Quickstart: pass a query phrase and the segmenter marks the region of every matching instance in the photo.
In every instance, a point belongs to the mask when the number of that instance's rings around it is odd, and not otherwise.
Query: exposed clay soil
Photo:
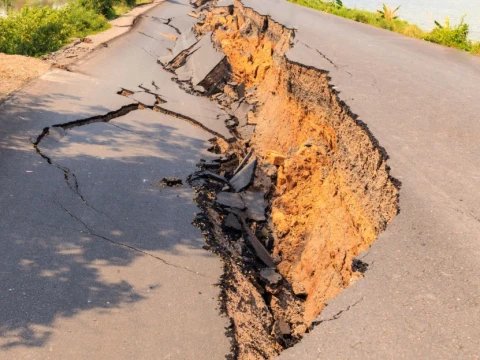
[[[199,170],[189,177],[188,184],[196,190],[195,200],[201,210],[193,222],[206,238],[206,248],[220,256],[224,265],[224,273],[220,282],[222,311],[232,320],[228,333],[232,339],[232,349],[235,359],[274,359],[283,349],[293,346],[312,328],[313,321],[328,301],[363,275],[365,269],[354,257],[367,248],[397,213],[398,190],[388,173],[385,154],[363,124],[358,121],[329,85],[327,73],[290,62],[285,57],[295,35],[293,31],[236,3],[235,7],[215,8],[209,5],[202,11],[206,20],[197,25],[196,30],[199,38],[211,31],[215,47],[226,54],[226,59],[204,79],[200,87],[185,81],[175,80],[187,91],[211,96],[226,113],[225,122],[235,137],[227,141],[219,136],[212,140],[210,151],[222,155],[213,162],[200,161]],[[250,206],[227,206],[218,200],[222,196],[246,203],[245,197],[260,193],[268,216],[257,218],[249,214]],[[103,116],[57,126],[64,128],[92,122],[105,121],[145,106],[135,103]],[[235,189],[235,175],[250,167],[253,171],[248,184],[240,189]],[[186,49],[166,67],[173,72],[185,63],[190,49]],[[255,125],[253,137],[240,129]],[[118,93],[124,96],[133,95],[131,91],[123,90]],[[175,183],[174,179],[165,179],[165,187]],[[236,111],[243,105],[248,105],[242,115]],[[170,114],[186,121],[191,121],[180,114]],[[154,105],[149,105],[153,110],[164,111]],[[227,76],[222,75],[227,67]]]
[[[354,259],[358,254],[367,249],[398,212],[398,190],[395,180],[389,176],[385,153],[363,123],[359,122],[330,86],[327,73],[290,62],[285,57],[295,35],[293,30],[288,29],[266,17],[257,14],[236,1],[233,8],[212,8],[206,15],[205,21],[197,26],[197,33],[201,36],[213,30],[212,39],[218,49],[225,53],[231,70],[230,81],[246,86],[246,100],[255,107],[248,115],[248,123],[256,125],[253,140],[229,145],[240,160],[248,149],[252,149],[259,160],[255,186],[270,197],[270,220],[267,226],[272,243],[267,239],[262,239],[277,263],[277,268],[286,280],[284,287],[292,302],[287,302],[276,294],[264,296],[264,287],[255,286],[258,276],[246,277],[245,264],[225,260],[224,302],[227,315],[232,319],[232,330],[239,359],[273,358],[283,348],[290,346],[300,338],[323,308],[327,302],[362,276],[365,269]],[[225,235],[217,225],[222,222],[222,214],[212,210],[213,203],[203,202],[202,208],[210,224],[209,241],[216,244]],[[267,335],[278,334],[278,320],[286,322],[291,329],[292,343]],[[222,89],[229,99],[226,104],[239,98],[227,84]],[[254,230],[258,224],[250,224]]]
[[[294,35],[292,31],[244,7],[237,2],[234,14],[226,16],[211,14],[201,31],[214,29],[216,39],[231,65],[235,81],[244,83],[248,86],[256,86],[257,105],[254,118],[249,120],[256,124],[253,146],[261,157],[278,165],[278,174],[271,215],[277,239],[273,253],[279,255],[282,260],[278,266],[279,271],[294,284],[299,294],[306,296],[305,321],[311,322],[324,307],[326,302],[357,279],[361,275],[352,271],[352,261],[356,255],[368,248],[397,212],[397,189],[389,176],[384,154],[374,143],[366,130],[355,119],[329,86],[326,73],[288,62],[284,55]]]

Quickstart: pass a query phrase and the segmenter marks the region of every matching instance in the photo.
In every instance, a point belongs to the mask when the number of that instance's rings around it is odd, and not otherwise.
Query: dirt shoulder
[[[36,58],[17,55],[7,55],[0,52],[0,100],[12,92],[18,89],[30,81],[40,76],[50,69],[51,64]]]
[[[150,3],[141,5],[136,7],[127,13],[114,20],[110,21],[111,28],[103,32],[81,39],[77,39],[70,44],[55,52],[46,55],[41,58],[36,58],[18,55],[9,55],[0,53],[0,99],[4,98],[13,92],[19,89],[32,80],[38,78],[49,70],[52,66],[69,70],[73,64],[101,46],[105,46],[110,41],[128,32],[134,25],[138,17],[165,0],[156,0]]]

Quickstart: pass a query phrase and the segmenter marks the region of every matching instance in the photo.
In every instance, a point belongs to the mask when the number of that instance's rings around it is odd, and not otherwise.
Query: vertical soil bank
[[[304,320],[309,324],[324,307],[326,302],[352,283],[362,274],[351,269],[354,257],[368,248],[378,235],[395,216],[398,208],[398,190],[389,174],[385,154],[367,130],[348,109],[328,83],[329,79],[325,72],[288,61],[285,55],[292,43],[294,31],[258,14],[236,1],[234,7],[213,9],[197,30],[201,34],[213,31],[213,41],[226,55],[231,68],[231,79],[237,83],[246,85],[247,93],[254,94],[255,111],[249,113],[248,122],[256,125],[254,137],[250,144],[260,158],[278,167],[271,212],[275,238],[273,254],[279,258],[278,270],[291,284],[295,294],[305,299]]]

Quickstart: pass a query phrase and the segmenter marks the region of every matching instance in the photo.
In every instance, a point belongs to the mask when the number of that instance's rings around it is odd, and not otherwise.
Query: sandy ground
[[[87,55],[99,47],[105,46],[107,42],[112,40],[117,37],[122,35],[130,30],[138,17],[151,9],[164,0],[156,0],[151,3],[144,4],[136,7],[129,12],[110,22],[111,28],[101,33],[90,36],[82,40],[78,39],[56,52],[44,56],[40,59],[17,55],[7,55],[0,52],[0,99],[2,99],[14,91],[20,88],[30,81],[37,78],[49,70],[53,66],[70,70],[73,64]]]
[[[51,64],[36,58],[32,58],[18,55],[7,55],[0,52],[0,99],[4,98],[5,96],[18,89],[28,82],[40,76],[49,70],[51,66]]]

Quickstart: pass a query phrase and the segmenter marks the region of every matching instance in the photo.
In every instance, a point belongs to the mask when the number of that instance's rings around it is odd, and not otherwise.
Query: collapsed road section
[[[180,36],[171,55],[159,59],[159,63],[174,74],[174,80],[188,93],[209,97],[228,114],[222,119],[235,137],[229,141],[218,137],[212,151],[223,154],[218,161],[199,163],[200,170],[188,179],[197,192],[196,200],[202,211],[194,221],[205,235],[208,249],[218,254],[224,261],[224,274],[221,285],[223,310],[231,320],[231,330],[235,354],[238,359],[272,358],[301,339],[302,335],[315,325],[314,320],[328,301],[363,275],[367,265],[354,258],[372,244],[398,212],[398,183],[390,177],[386,154],[363,123],[357,120],[329,83],[328,73],[320,69],[308,67],[288,58],[286,54],[293,46],[296,32],[236,2],[202,5],[189,15],[199,20],[193,28]]]
[[[84,156],[90,156],[90,149],[82,144],[89,141],[77,127],[88,125],[103,138],[118,137],[120,131],[138,132],[122,123],[127,120],[137,125],[136,112],[142,110],[152,126],[158,113],[188,122],[209,132],[212,136],[210,152],[217,154],[216,158],[200,161],[199,170],[189,176],[188,182],[196,191],[195,199],[202,212],[195,217],[194,224],[201,229],[206,241],[205,248],[219,255],[224,265],[221,287],[221,308],[231,321],[229,332],[235,359],[270,359],[297,343],[315,324],[315,319],[328,301],[362,276],[367,266],[354,258],[369,246],[397,213],[398,187],[389,174],[385,153],[365,126],[357,120],[330,85],[327,71],[302,65],[285,56],[294,44],[296,32],[236,2],[223,4],[207,3],[192,12],[189,17],[196,20],[194,26],[181,26],[169,19],[161,23],[174,27],[179,36],[169,55],[160,57],[158,61],[193,102],[197,96],[210,97],[208,116],[196,114],[193,106],[185,106],[175,90],[164,92],[160,83],[138,84],[138,89],[120,89],[117,94],[128,98],[132,103],[112,113],[57,125],[43,131],[34,143],[38,153],[63,171],[68,187],[86,203],[75,176],[66,165],[58,165],[59,151],[56,136],[63,137],[62,129],[70,131],[70,136],[80,138]],[[167,177],[158,182],[161,187],[181,185],[181,178]],[[94,235],[110,241],[107,237],[88,229]],[[126,242],[116,243],[134,249]]]

